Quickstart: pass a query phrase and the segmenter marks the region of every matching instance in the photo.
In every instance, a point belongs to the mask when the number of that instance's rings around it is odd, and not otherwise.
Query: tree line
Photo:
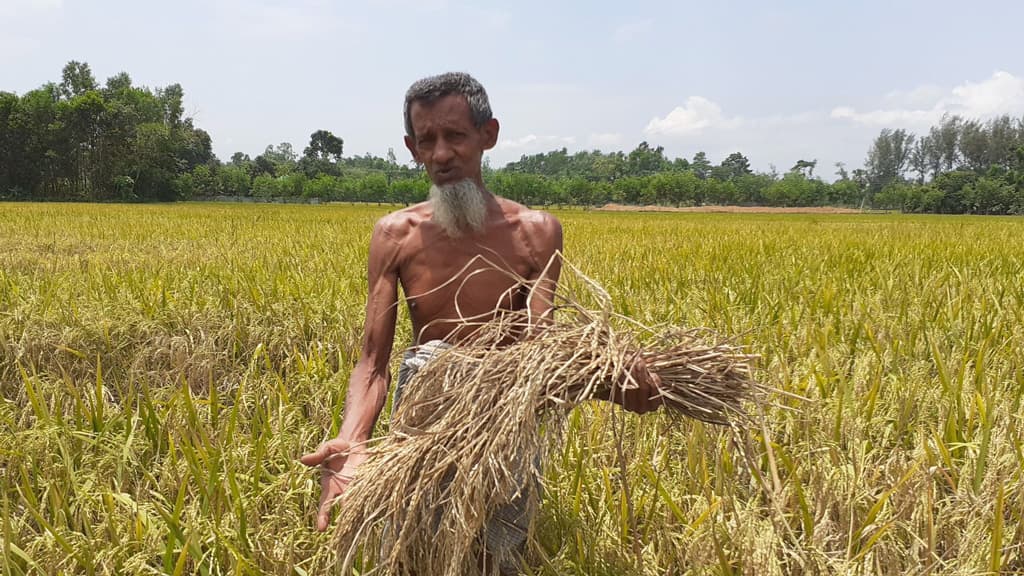
[[[62,200],[175,200],[182,197],[178,188],[180,177],[200,167],[216,165],[210,136],[183,116],[183,91],[179,83],[155,90],[133,86],[129,74],[121,73],[108,79],[103,87],[98,85],[87,64],[72,61],[65,66],[60,83],[48,83],[19,97],[11,92],[0,92],[0,198]]]
[[[0,91],[0,200],[169,201],[218,196],[273,198],[315,198],[328,201],[412,203],[426,199],[430,184],[422,169],[398,162],[392,149],[385,158],[369,155],[344,157],[344,140],[327,130],[315,130],[300,155],[289,142],[271,145],[253,159],[238,151],[225,163],[213,155],[211,137],[182,112],[183,88],[177,84],[155,89],[135,86],[126,72],[111,77],[100,87],[86,63],[68,62],[59,80],[22,95]],[[746,156],[736,151],[715,164],[702,151],[689,158],[667,158],[662,147],[642,142],[629,152],[580,151],[570,154],[566,148],[522,157],[498,169],[484,165],[484,182],[497,194],[530,205],[602,205],[608,203],[687,206],[709,204],[788,206],[849,206],[921,212],[1024,214],[1024,120],[1003,116],[984,122],[948,115],[921,138],[902,129],[883,129],[870,148],[863,168],[849,170],[837,163],[834,182],[823,181],[816,160],[799,159],[787,171],[754,172]]]
[[[874,207],[912,212],[995,214],[1024,214],[1024,118],[1017,119],[1004,115],[983,122],[954,115],[945,115],[938,124],[920,137],[905,130],[883,129],[872,145],[866,158],[867,191]]]

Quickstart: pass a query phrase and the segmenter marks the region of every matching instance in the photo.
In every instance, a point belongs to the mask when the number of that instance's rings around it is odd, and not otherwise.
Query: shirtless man
[[[369,291],[361,355],[351,375],[339,437],[322,443],[316,451],[300,458],[303,464],[323,467],[317,529],[326,531],[332,505],[344,491],[359,466],[367,457],[363,448],[384,405],[390,379],[389,362],[395,331],[399,284],[409,308],[416,345],[439,339],[454,343],[468,335],[455,329],[456,319],[484,315],[498,307],[514,310],[527,309],[539,320],[551,314],[551,296],[561,268],[556,255],[562,248],[562,227],[555,217],[490,194],[481,177],[482,154],[495,145],[499,129],[482,86],[468,74],[450,73],[417,81],[408,91],[405,102],[406,145],[416,161],[423,165],[433,183],[429,201],[386,215],[376,223],[370,243],[368,269]],[[631,372],[640,386],[613,400],[631,411],[644,413],[661,405],[654,399],[658,379],[640,363]],[[511,276],[491,269],[493,264],[503,266],[536,286],[533,298]]]

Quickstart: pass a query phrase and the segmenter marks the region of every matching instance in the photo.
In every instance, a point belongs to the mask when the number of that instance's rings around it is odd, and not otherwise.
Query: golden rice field
[[[568,258],[609,290],[619,310],[647,324],[707,326],[738,339],[763,357],[757,373],[765,383],[806,399],[781,396],[741,444],[715,427],[658,416],[626,415],[604,403],[573,411],[563,442],[546,466],[545,495],[527,574],[987,574],[1024,573],[1024,219],[882,215],[655,214],[562,212]],[[366,251],[371,225],[386,207],[321,206],[0,204],[0,574],[331,574],[331,536],[311,530],[319,480],[296,459],[336,429],[361,334]],[[409,327],[401,324],[397,348],[409,342]],[[619,431],[626,463],[619,461]]]

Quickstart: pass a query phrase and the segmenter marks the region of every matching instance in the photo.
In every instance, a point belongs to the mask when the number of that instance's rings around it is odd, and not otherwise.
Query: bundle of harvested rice
[[[489,517],[513,499],[525,501],[527,510],[536,507],[540,457],[560,418],[575,405],[592,398],[606,398],[614,387],[636,387],[629,371],[639,356],[661,380],[660,389],[665,406],[678,414],[717,424],[744,422],[743,400],[761,398],[763,389],[752,378],[750,363],[755,357],[726,342],[709,342],[710,332],[666,330],[642,346],[636,330],[623,329],[616,316],[568,302],[558,307],[557,320],[532,333],[527,313],[505,313],[480,325],[472,338],[438,354],[407,384],[389,436],[380,440],[341,499],[335,539],[346,575],[356,560],[389,574],[426,574],[451,576],[478,573],[482,553],[501,554],[512,552],[487,543]],[[487,563],[489,572],[510,558],[491,558]]]

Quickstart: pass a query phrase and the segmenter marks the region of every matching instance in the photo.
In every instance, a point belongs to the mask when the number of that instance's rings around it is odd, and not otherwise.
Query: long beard
[[[484,195],[478,186],[473,181],[466,179],[451,184],[437,185],[431,185],[429,196],[433,206],[433,221],[442,227],[450,237],[457,238],[470,231],[479,232],[483,230],[487,207]]]

